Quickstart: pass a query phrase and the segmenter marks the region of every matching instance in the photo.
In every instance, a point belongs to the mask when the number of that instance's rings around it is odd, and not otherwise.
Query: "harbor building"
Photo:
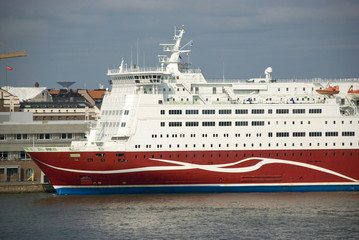
[[[28,155],[24,151],[24,147],[37,146],[50,146],[54,147],[68,146],[74,140],[82,140],[86,138],[86,133],[89,129],[92,123],[91,121],[33,121],[33,112],[0,112],[0,182],[26,181],[27,180],[44,181],[44,177],[41,171]]]
[[[66,89],[56,90],[49,90],[45,88],[40,88],[37,83],[34,87],[4,87],[0,88],[0,182],[14,182],[30,180],[44,182],[46,178],[41,171],[28,155],[24,151],[24,147],[39,146],[49,146],[56,147],[69,146],[72,140],[82,140],[86,138],[86,134],[97,118],[102,101],[102,98],[106,91],[102,89],[98,90],[70,90]]]

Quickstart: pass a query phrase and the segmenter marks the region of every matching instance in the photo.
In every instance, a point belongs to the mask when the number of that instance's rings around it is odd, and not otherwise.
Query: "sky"
[[[157,55],[163,54],[160,43],[172,43],[175,25],[179,29],[184,25],[185,33],[182,45],[193,39],[190,56],[193,68],[200,68],[205,78],[241,78],[264,77],[264,70],[269,66],[273,68],[273,78],[281,79],[286,78],[359,78],[359,1],[339,0],[246,0],[86,0],[14,0],[8,1],[0,0],[0,42],[15,51],[27,51],[28,57],[0,59],[0,86],[8,85],[22,87],[32,87],[37,81],[42,88],[59,89],[58,81],[74,81],[73,89],[83,88],[96,89],[102,84],[109,88],[107,69],[118,68],[122,58],[130,65],[131,60],[141,66],[152,67],[159,66]],[[10,52],[7,48],[0,45],[0,53]],[[13,67],[12,71],[6,70],[6,65]]]

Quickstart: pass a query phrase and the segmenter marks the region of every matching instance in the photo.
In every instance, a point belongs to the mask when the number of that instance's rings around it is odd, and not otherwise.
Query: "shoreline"
[[[0,182],[0,194],[5,193],[27,193],[46,192],[55,192],[55,190],[51,184],[50,183],[30,182]]]

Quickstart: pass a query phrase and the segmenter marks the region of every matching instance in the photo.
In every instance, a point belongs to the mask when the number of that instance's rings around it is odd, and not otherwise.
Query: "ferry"
[[[359,88],[359,78],[343,79],[277,80],[272,78],[273,68],[265,68],[265,78],[254,78],[244,81],[239,79],[227,80],[206,80],[199,69],[191,69],[188,63],[180,62],[191,50],[192,41],[180,45],[185,32],[183,28],[175,31],[173,43],[161,45],[165,55],[158,55],[159,63],[158,68],[143,68],[132,64],[128,66],[123,60],[118,68],[107,70],[112,88],[106,91],[97,123],[89,132],[85,141],[73,141],[69,147],[26,147],[26,151],[46,175],[59,195],[66,194],[84,195],[89,194],[172,193],[264,192],[300,191],[359,191],[359,124],[358,105],[345,91],[331,95],[320,94],[316,90],[325,88],[325,83],[329,81],[340,89]]]

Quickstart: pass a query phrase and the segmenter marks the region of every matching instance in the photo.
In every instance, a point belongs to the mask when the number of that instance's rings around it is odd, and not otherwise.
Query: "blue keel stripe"
[[[289,186],[283,185],[273,186],[168,186],[128,187],[61,187],[56,189],[58,195],[91,195],[114,194],[138,194],[161,193],[237,193],[244,192],[242,193],[251,192],[303,192],[326,191],[359,191],[359,185],[293,185]]]

